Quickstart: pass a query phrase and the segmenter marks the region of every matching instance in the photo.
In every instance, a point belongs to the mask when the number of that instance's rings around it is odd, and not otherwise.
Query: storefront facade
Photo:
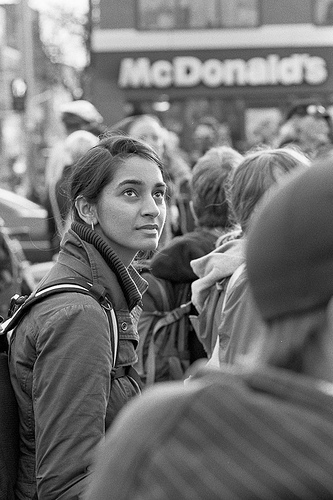
[[[261,19],[260,25],[230,29],[138,29],[135,25],[138,12],[133,3],[126,1],[126,9],[133,7],[132,17],[124,16],[131,25],[120,28],[107,27],[107,5],[112,8],[106,0],[100,0],[100,27],[94,31],[92,64],[93,72],[93,95],[95,104],[103,111],[108,123],[112,125],[127,115],[138,112],[152,112],[158,114],[167,127],[178,132],[185,144],[189,144],[192,129],[197,120],[203,115],[210,115],[229,125],[234,144],[251,143],[256,129],[263,123],[278,123],[293,102],[303,98],[312,98],[329,107],[333,105],[333,26],[326,24],[319,25],[314,22],[314,2],[302,0],[303,14],[296,17],[298,0],[289,0],[285,5],[290,15],[295,14],[295,21],[279,22],[279,17],[287,18],[282,2],[278,2],[282,11],[276,11],[276,2],[268,0],[258,3],[258,16],[250,19]],[[270,3],[275,6],[274,20],[267,18],[269,10],[262,10],[263,4],[268,8]]]

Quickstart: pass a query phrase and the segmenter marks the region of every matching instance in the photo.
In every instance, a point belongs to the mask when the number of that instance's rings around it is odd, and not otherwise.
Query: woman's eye
[[[159,190],[161,191],[158,191],[154,193],[154,197],[158,198],[159,199],[164,199],[166,194],[164,190]]]
[[[127,196],[132,197],[136,196],[136,192],[132,189],[128,189],[123,193]]]

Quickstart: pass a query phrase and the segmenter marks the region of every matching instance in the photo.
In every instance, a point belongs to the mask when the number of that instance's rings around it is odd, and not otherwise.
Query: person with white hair
[[[47,185],[54,183],[60,178],[64,164],[64,141],[74,132],[80,130],[85,130],[93,134],[97,137],[102,134],[104,130],[103,123],[103,118],[93,104],[85,100],[69,101],[60,106],[60,118],[63,125],[64,125],[65,139],[61,140],[52,147],[46,168],[45,180]]]
[[[78,130],[69,135],[64,142],[64,152],[65,164],[61,176],[57,181],[52,189],[49,190],[51,209],[52,207],[52,213],[55,220],[58,235],[60,240],[70,224],[69,216],[70,212],[70,199],[68,193],[68,181],[74,165],[79,158],[83,156],[87,151],[98,143],[98,137],[91,133],[85,130]]]
[[[68,154],[67,147],[65,143],[72,134],[78,131],[85,131],[98,138],[105,130],[103,117],[92,103],[86,100],[78,100],[65,103],[61,105],[59,110],[61,122],[64,126],[64,138],[55,143],[51,149],[47,162],[45,172],[45,199],[44,203],[49,215],[49,229],[51,244],[55,254],[58,252],[61,232],[59,234],[59,212],[56,205],[56,201],[55,187],[57,183],[62,176],[63,171],[68,162]],[[73,141],[77,141],[77,136],[74,134]]]

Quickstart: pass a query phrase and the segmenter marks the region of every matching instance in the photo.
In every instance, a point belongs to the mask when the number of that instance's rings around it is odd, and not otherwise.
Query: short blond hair
[[[286,174],[294,172],[298,169],[307,168],[310,166],[310,160],[302,152],[291,147],[272,149],[265,148],[250,152],[245,157],[243,161],[237,166],[230,179],[230,186],[228,192],[228,201],[234,218],[234,222],[239,224],[244,232],[246,231],[253,212],[257,204],[267,190],[275,184]]]

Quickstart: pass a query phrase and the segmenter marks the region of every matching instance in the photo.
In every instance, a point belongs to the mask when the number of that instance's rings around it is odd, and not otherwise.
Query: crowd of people
[[[82,100],[62,110],[68,136],[52,155],[47,172],[47,197],[53,240],[58,242],[55,262],[37,289],[60,280],[82,278],[107,301],[117,320],[111,325],[104,309],[87,295],[66,292],[45,298],[24,317],[9,339],[9,365],[11,381],[19,407],[20,429],[20,452],[15,497],[20,500],[83,500],[264,499],[332,499],[333,495],[333,230],[330,223],[333,211],[333,158],[331,118],[323,106],[308,102],[293,107],[273,143],[240,152],[223,139],[214,120],[202,120],[197,130],[200,146],[191,157],[185,154],[157,117],[149,115],[130,116],[106,131],[100,113]],[[135,370],[140,334],[140,317],[148,284],[139,272],[142,261],[154,276],[169,281],[174,288],[187,287],[191,309],[192,341],[191,365],[183,380],[159,383],[144,389]]]

